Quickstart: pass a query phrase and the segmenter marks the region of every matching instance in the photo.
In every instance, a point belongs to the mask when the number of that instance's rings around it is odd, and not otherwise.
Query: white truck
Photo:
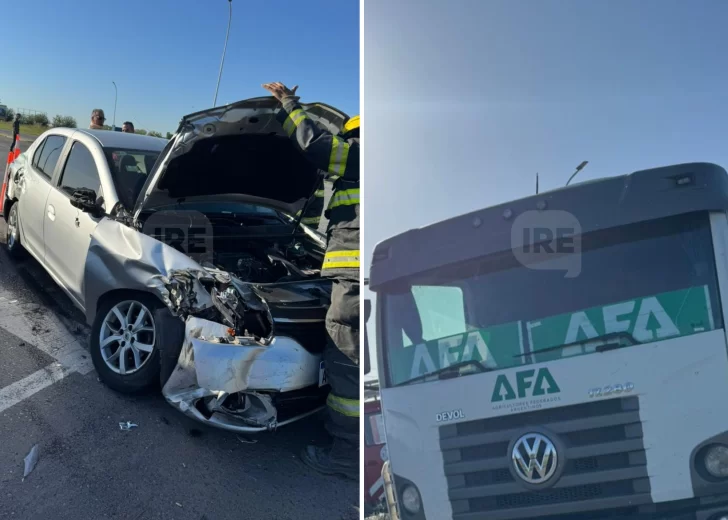
[[[376,245],[371,262],[369,288],[376,293],[376,355],[388,449],[399,517],[403,520],[619,519],[728,520],[728,344],[724,320],[728,312],[728,173],[714,164],[696,163],[664,167],[582,183],[467,214],[395,236]]]

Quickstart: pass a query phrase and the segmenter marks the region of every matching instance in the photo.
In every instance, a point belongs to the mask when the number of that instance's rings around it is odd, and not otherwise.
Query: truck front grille
[[[635,395],[624,398],[601,400],[575,405],[440,426],[440,441],[449,495],[456,520],[485,519],[489,520],[531,518],[647,504],[651,501],[638,399]],[[536,490],[530,489],[510,471],[509,443],[525,433],[542,430],[550,437],[555,437],[565,447],[558,454],[563,471],[552,486]]]

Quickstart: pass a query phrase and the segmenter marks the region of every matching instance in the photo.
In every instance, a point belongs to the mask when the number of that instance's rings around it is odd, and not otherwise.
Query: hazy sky
[[[728,54],[728,2],[657,0],[595,2],[580,0],[509,1],[505,0],[366,0],[364,18],[364,111],[365,115],[364,210],[365,270],[376,243],[394,234],[463,213],[535,193],[535,172],[540,172],[540,191],[562,186],[582,159],[590,163],[577,179],[585,180],[675,163],[699,161],[715,162],[728,168]]]
[[[129,118],[137,127],[164,132],[174,131],[183,115],[212,106],[228,20],[228,0],[6,0],[2,2],[4,64],[0,86],[0,101],[10,107],[46,111],[51,118],[56,114],[73,115],[80,126],[87,126],[92,108],[104,108],[108,124],[112,124],[115,80],[118,87],[117,126]],[[267,94],[259,85],[273,80],[300,84],[299,94],[307,101],[324,101],[352,114],[359,112],[359,6],[357,0],[338,1],[318,0],[295,1],[233,0],[233,19],[217,104],[221,104]]]

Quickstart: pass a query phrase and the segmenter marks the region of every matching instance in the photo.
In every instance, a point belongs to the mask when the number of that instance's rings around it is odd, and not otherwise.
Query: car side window
[[[100,193],[100,179],[97,167],[94,159],[91,153],[86,146],[79,142],[74,142],[63,171],[60,181],[60,186],[63,191],[69,195],[72,195],[74,191],[83,188],[94,190],[98,196]]]
[[[37,169],[40,158],[41,155],[45,144],[47,140],[48,139],[44,139],[37,148],[34,154],[32,161],[32,166]]]
[[[50,135],[46,139],[42,146],[38,160],[35,166],[39,172],[48,178],[52,177],[57,164],[66,141],[66,136]]]

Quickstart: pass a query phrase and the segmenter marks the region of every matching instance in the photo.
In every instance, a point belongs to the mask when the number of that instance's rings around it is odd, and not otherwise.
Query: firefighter
[[[309,202],[301,219],[301,222],[317,230],[318,230],[323,212],[324,212],[324,201],[325,193],[323,177],[322,177],[312,198]],[[299,217],[303,210],[299,210],[295,217]],[[327,172],[323,172],[325,177]]]
[[[327,448],[307,446],[302,455],[302,461],[320,473],[341,475],[354,480],[359,480],[359,270],[360,263],[359,226],[359,116],[353,117],[345,123],[342,134],[336,135],[321,129],[305,114],[295,95],[296,87],[289,89],[281,83],[270,83],[262,86],[283,104],[278,117],[284,129],[303,154],[330,179],[334,181],[334,191],[325,213],[329,221],[327,229],[327,249],[322,267],[322,276],[333,277],[331,302],[326,319],[328,338],[323,357],[331,390],[327,399],[328,419],[326,425],[333,438],[333,444]]]

